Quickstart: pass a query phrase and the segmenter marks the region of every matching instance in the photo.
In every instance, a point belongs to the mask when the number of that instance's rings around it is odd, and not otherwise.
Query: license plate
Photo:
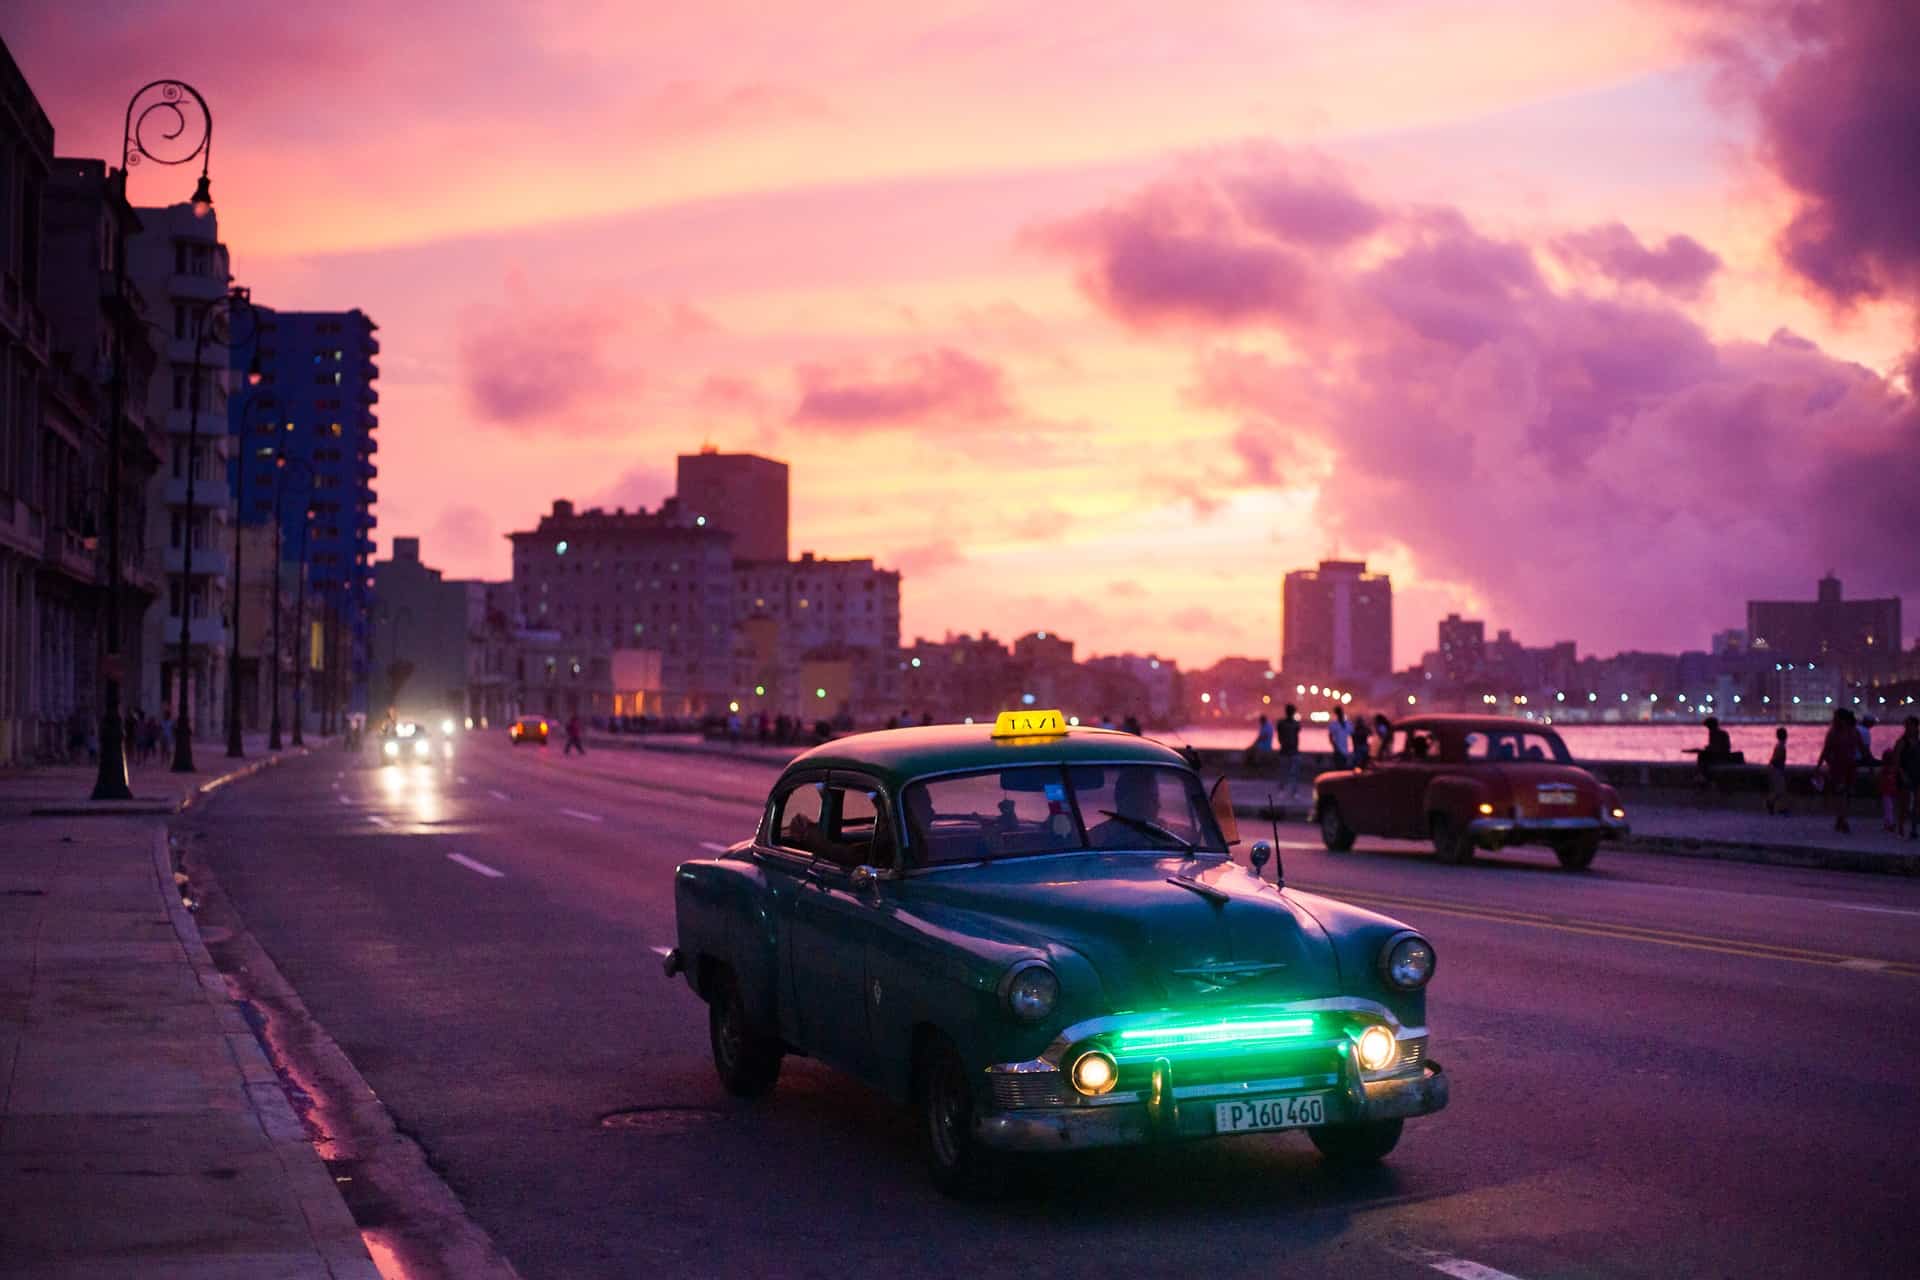
[[[1577,793],[1572,791],[1544,790],[1538,791],[1538,799],[1541,804],[1548,805],[1573,805],[1577,799]]]
[[[1216,1131],[1222,1133],[1264,1131],[1316,1126],[1326,1124],[1324,1094],[1317,1094],[1264,1100],[1224,1102],[1216,1104]]]

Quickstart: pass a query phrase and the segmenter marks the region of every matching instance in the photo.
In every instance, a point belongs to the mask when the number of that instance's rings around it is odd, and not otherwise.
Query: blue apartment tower
[[[323,731],[342,728],[346,714],[368,711],[373,577],[376,430],[377,326],[359,309],[341,312],[279,311],[260,306],[257,325],[230,348],[235,387],[245,388],[229,402],[229,432],[240,440],[233,475],[237,499],[244,486],[241,519],[249,525],[270,525],[278,505],[281,530],[283,611],[294,611],[303,551],[308,589],[301,639],[284,647],[303,664],[306,720]]]

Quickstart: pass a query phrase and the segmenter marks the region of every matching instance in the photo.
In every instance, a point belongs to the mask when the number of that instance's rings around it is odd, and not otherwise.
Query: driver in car
[[[1151,769],[1127,768],[1119,771],[1114,787],[1114,813],[1088,829],[1089,843],[1096,848],[1113,848],[1140,845],[1143,832],[1161,828],[1159,787]]]

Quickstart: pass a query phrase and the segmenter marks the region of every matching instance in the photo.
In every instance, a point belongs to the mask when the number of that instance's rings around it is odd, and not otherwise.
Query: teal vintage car
[[[1301,1128],[1331,1162],[1377,1162],[1397,1145],[1404,1119],[1442,1109],[1449,1080],[1430,1055],[1424,992],[1436,966],[1432,943],[1393,919],[1263,878],[1270,846],[1252,845],[1249,868],[1231,859],[1232,807],[1221,783],[1211,797],[1181,754],[1134,735],[1069,725],[1055,712],[1021,712],[987,724],[917,727],[847,736],[798,756],[774,785],[756,834],[719,856],[684,862],[675,871],[677,942],[664,963],[707,1002],[712,1055],[723,1087],[745,1097],[772,1090],[785,1054],[811,1055],[919,1108],[935,1183],[957,1194],[985,1185],[1002,1155]]]

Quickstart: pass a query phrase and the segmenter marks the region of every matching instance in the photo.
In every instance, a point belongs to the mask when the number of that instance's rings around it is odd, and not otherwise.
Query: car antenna
[[[1273,836],[1273,858],[1275,870],[1275,882],[1277,888],[1284,888],[1284,872],[1283,861],[1280,849],[1280,834],[1278,828],[1278,816],[1279,810],[1276,793],[1270,787],[1269,798],[1269,814]]]

